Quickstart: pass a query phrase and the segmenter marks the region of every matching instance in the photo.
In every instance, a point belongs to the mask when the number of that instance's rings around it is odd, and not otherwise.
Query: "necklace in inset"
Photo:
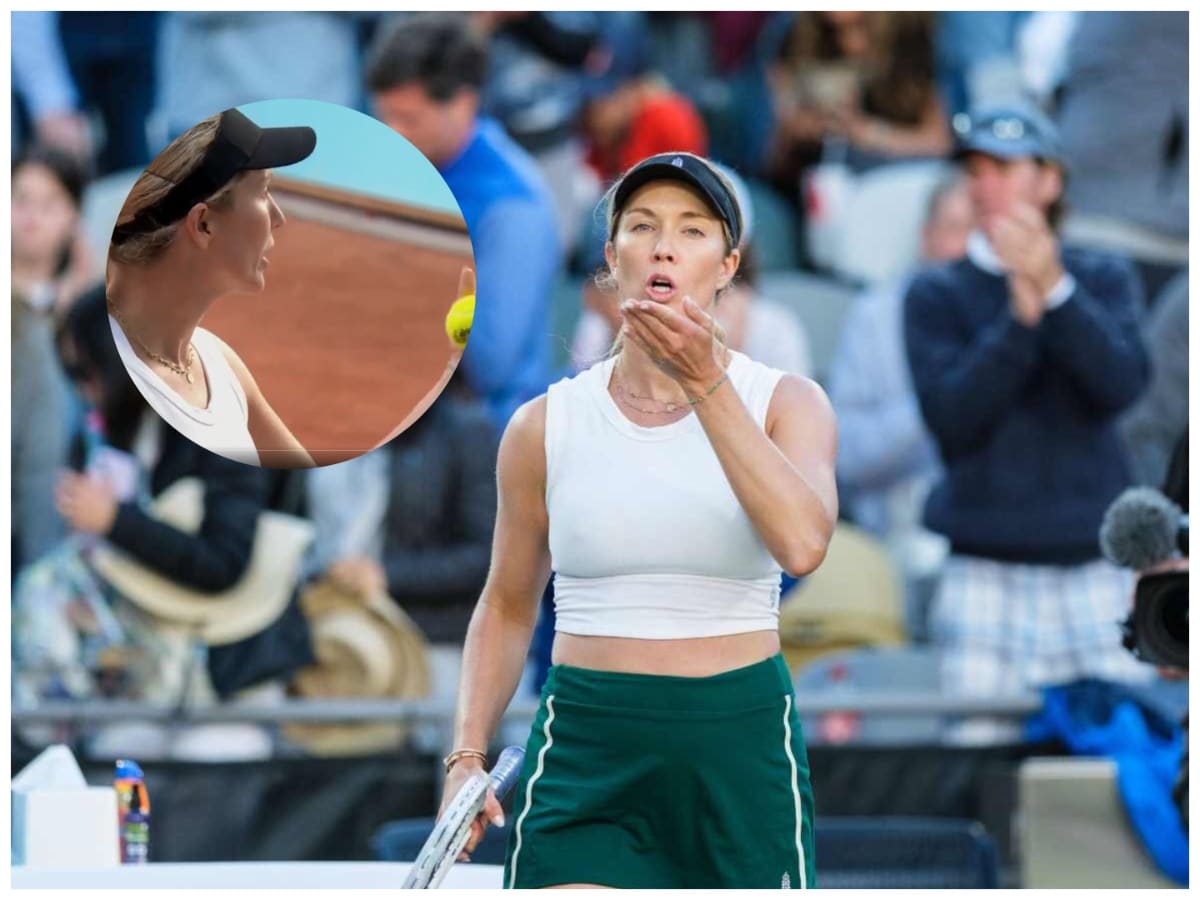
[[[108,308],[112,315],[117,319],[126,335],[148,356],[186,379],[189,384],[195,382],[192,370],[196,355],[194,346],[190,341],[187,350],[187,358],[185,363],[181,365],[151,350],[130,328],[126,320],[111,298],[106,296]]]

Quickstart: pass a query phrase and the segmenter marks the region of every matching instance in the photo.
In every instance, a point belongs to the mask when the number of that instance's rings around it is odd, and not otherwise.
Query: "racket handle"
[[[498,800],[502,800],[515,785],[518,779],[524,761],[524,750],[516,746],[510,746],[503,750],[495,766],[489,774],[492,788]]]

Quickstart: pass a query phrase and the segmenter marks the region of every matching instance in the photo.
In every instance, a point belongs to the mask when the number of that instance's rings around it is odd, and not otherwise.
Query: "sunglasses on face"
[[[960,134],[965,135],[969,133],[973,127],[978,127],[989,132],[994,137],[1000,140],[1018,140],[1026,136],[1028,129],[1026,124],[1022,119],[1015,117],[998,117],[990,121],[974,122],[965,114],[960,113],[953,118],[953,128]]]

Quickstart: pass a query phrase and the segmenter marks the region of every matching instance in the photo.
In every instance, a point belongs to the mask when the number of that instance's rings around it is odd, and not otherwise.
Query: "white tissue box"
[[[120,865],[116,790],[111,787],[88,787],[77,764],[67,748],[57,745],[45,751],[12,780],[12,864],[32,867],[65,869],[78,868],[94,869]]]
[[[13,795],[13,862],[33,867],[52,868],[100,868],[119,865],[118,814],[116,792],[113,788],[88,787],[81,789],[48,789]]]

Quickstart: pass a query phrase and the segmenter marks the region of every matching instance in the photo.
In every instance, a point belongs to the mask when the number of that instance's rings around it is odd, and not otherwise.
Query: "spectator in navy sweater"
[[[994,695],[1089,677],[1125,680],[1152,676],[1122,649],[1117,624],[1130,604],[1131,578],[1100,558],[1097,535],[1104,510],[1131,479],[1115,426],[1117,414],[1136,399],[1148,380],[1148,363],[1138,332],[1139,283],[1127,263],[1094,253],[1061,248],[1054,232],[1065,177],[1053,126],[1033,110],[1009,107],[977,115],[959,136],[959,152],[979,227],[968,240],[966,258],[924,272],[913,281],[906,296],[905,331],[909,362],[923,417],[936,441],[946,470],[925,506],[926,525],[950,538],[952,554],[932,612],[931,635],[941,652],[945,688],[974,695]],[[967,721],[956,732],[962,741],[1005,737],[993,721]]]

